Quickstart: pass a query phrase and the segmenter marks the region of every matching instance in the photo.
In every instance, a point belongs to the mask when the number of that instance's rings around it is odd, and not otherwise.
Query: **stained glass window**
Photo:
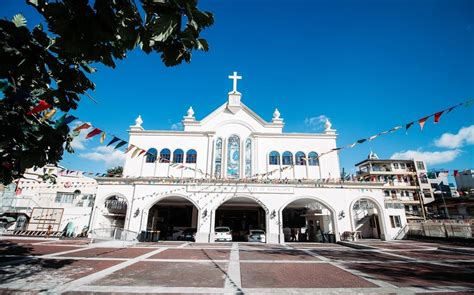
[[[240,140],[238,136],[236,135],[231,135],[228,140],[227,161],[227,177],[230,178],[239,178],[240,176]]]
[[[215,159],[214,174],[215,178],[219,178],[221,177],[222,165],[222,138],[217,138],[215,146]]]
[[[245,175],[248,179],[249,178],[252,176],[252,140],[249,138],[247,138],[245,142]]]

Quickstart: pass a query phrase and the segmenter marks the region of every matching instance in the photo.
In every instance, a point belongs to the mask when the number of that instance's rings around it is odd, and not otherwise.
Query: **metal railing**
[[[139,235],[135,232],[127,230],[120,228],[98,228],[100,229],[95,229],[90,231],[90,237],[94,240],[109,240],[130,241],[137,241],[137,236]]]

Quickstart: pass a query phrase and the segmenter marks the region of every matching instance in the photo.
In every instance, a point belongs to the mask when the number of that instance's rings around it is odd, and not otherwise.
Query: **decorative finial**
[[[278,109],[276,108],[273,114],[273,120],[278,119],[280,119],[280,115],[281,115]]]
[[[238,93],[237,88],[237,80],[243,79],[242,78],[242,76],[238,76],[237,73],[238,72],[233,72],[233,75],[228,77],[228,78],[233,80],[233,89],[231,93]]]
[[[332,124],[329,120],[327,117],[324,125],[325,127],[325,131],[332,131]]]
[[[143,122],[143,121],[141,117],[141,115],[140,115],[136,118],[135,123],[136,123],[134,127],[143,127],[141,126]]]
[[[192,107],[191,105],[187,111],[187,116],[185,117],[192,118],[194,117],[194,111]]]

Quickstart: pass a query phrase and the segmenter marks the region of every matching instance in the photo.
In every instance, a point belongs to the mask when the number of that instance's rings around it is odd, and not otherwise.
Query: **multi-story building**
[[[342,182],[338,179],[340,172],[336,141],[337,135],[330,122],[326,121],[324,133],[283,133],[284,121],[276,109],[270,121],[266,121],[241,102],[241,94],[236,90],[237,77],[234,72],[234,88],[228,95],[227,101],[211,113],[200,120],[196,118],[193,109],[189,109],[183,120],[184,130],[147,130],[142,126],[143,120],[139,117],[129,131],[130,137],[123,177],[98,178],[99,187],[91,225],[97,232],[111,227],[117,227],[128,233],[159,232],[162,239],[171,238],[176,229],[195,228],[197,242],[214,242],[220,235],[214,231],[216,227],[227,226],[232,230],[235,240],[243,240],[250,229],[263,229],[266,233],[266,241],[270,243],[282,243],[288,240],[290,233],[298,231],[302,240],[321,241],[324,234],[334,234],[337,240],[347,232],[369,238],[392,239],[406,222],[404,208],[385,208],[381,183],[373,183],[353,181]]]
[[[427,169],[424,161],[416,160],[379,159],[375,153],[371,152],[366,160],[355,164],[358,169],[357,174],[358,179],[362,181],[383,183],[384,202],[386,208],[397,208],[403,206],[409,222],[426,219],[425,204],[432,202],[434,200],[432,187],[428,180],[427,173]]]
[[[0,197],[0,211],[3,230],[20,233],[29,232],[43,232],[47,231],[55,233],[66,232],[70,235],[78,235],[84,228],[89,226],[90,219],[97,188],[97,183],[95,179],[83,176],[81,172],[68,170],[62,167],[46,166],[38,169],[28,169],[22,178],[15,183],[6,187]],[[44,175],[56,175],[55,181],[46,179]]]
[[[472,169],[465,169],[467,170],[460,171],[456,171],[456,173],[454,176],[458,190],[463,193],[463,195],[469,196],[474,196],[474,170]]]

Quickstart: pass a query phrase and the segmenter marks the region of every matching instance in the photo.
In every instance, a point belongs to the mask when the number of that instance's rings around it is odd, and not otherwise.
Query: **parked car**
[[[266,236],[265,231],[261,230],[250,230],[248,235],[246,237],[248,242],[260,242],[265,243],[266,241]]]
[[[194,228],[188,228],[184,230],[183,230],[181,234],[179,235],[177,239],[179,240],[188,241],[195,241],[195,238],[197,230]]]
[[[232,232],[229,227],[216,227],[215,230],[215,241],[219,241],[232,242]]]

